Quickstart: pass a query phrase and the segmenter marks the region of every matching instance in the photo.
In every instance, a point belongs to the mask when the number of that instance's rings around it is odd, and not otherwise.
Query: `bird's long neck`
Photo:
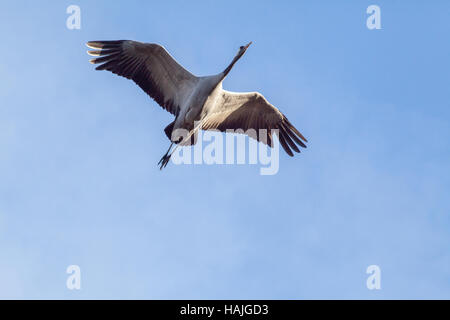
[[[221,78],[224,79],[226,77],[233,67],[235,63],[239,60],[242,55],[239,55],[239,54],[235,56],[232,61],[228,66],[222,73],[223,77]]]

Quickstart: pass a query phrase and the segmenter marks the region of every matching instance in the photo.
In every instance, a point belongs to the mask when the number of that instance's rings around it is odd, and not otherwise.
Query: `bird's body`
[[[87,43],[88,47],[96,50],[87,52],[100,58],[91,59],[91,63],[103,63],[95,69],[100,70],[107,70],[133,80],[160,105],[175,116],[175,120],[165,128],[165,133],[172,142],[171,146],[160,162],[162,168],[166,166],[171,156],[170,151],[172,144],[189,145],[195,143],[195,137],[198,130],[210,130],[214,129],[222,131],[241,129],[246,132],[250,129],[258,130],[263,129],[267,130],[267,134],[251,136],[273,148],[272,129],[277,133],[282,146],[289,155],[293,156],[292,150],[300,152],[297,146],[306,147],[303,141],[308,142],[279,110],[269,103],[261,94],[256,92],[244,93],[236,93],[223,90],[222,83],[234,65],[243,55],[251,43],[241,47],[238,53],[230,64],[224,71],[212,76],[197,77],[190,73],[174,60],[163,47],[157,44],[144,43],[128,40],[116,41],[92,41]],[[177,129],[184,129],[190,133],[188,137],[180,137],[176,135]]]
[[[193,88],[189,97],[183,104],[180,109],[180,113],[175,120],[174,129],[185,129],[189,130],[193,129],[195,121],[199,121],[204,113],[213,106],[221,86],[222,79],[220,73],[219,75],[200,77],[195,87]]]

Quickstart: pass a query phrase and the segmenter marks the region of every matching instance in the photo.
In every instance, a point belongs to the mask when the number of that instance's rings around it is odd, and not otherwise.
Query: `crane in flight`
[[[222,88],[222,83],[235,64],[244,54],[252,42],[240,47],[237,54],[225,70],[215,75],[198,77],[183,68],[161,45],[152,43],[145,43],[129,40],[119,40],[115,41],[93,41],[87,42],[87,46],[92,49],[88,54],[96,57],[89,61],[94,64],[99,64],[95,70],[107,70],[132,80],[162,107],[176,117],[164,130],[171,143],[168,150],[158,163],[161,169],[167,165],[175,149],[171,151],[173,144],[182,145],[192,145],[196,143],[196,135],[199,130],[218,130],[223,132],[240,129],[249,136],[273,148],[273,131],[277,135],[281,145],[289,156],[293,156],[293,151],[300,152],[299,146],[305,148],[307,140],[276,107],[271,104],[259,92],[252,92],[240,93],[227,91]],[[176,129],[183,129],[190,133],[184,137],[176,134]],[[258,132],[255,136],[247,132]],[[261,130],[266,133],[260,135]]]

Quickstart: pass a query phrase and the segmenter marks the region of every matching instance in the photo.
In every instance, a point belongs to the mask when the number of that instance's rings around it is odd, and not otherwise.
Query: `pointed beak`
[[[245,49],[249,49],[248,48],[252,43],[253,42],[249,42],[245,47]]]

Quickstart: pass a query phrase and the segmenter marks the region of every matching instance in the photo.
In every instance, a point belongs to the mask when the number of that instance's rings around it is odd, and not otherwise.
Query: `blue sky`
[[[0,298],[47,298],[244,299],[309,299],[450,298],[450,156],[449,1],[360,1],[183,1],[115,1],[4,1],[0,6],[0,29],[2,33],[0,78]],[[280,108],[310,141],[307,150],[293,159],[282,153],[278,175],[260,176],[258,166],[176,166],[172,164],[160,172],[156,164],[169,145],[163,129],[173,118],[130,81],[106,72],[96,72],[89,63],[84,42],[102,39],[130,39],[163,44],[178,61],[197,76],[218,73],[230,62],[239,46],[253,40],[253,44],[224,82],[224,88],[233,91],[259,91],[273,104]],[[81,30],[66,29],[66,8],[73,3],[81,7]],[[82,290],[66,289],[66,268],[70,265],[80,265]],[[366,268],[373,264],[381,266],[381,290],[366,289]],[[372,4],[380,5],[382,30],[368,30],[366,8]]]

